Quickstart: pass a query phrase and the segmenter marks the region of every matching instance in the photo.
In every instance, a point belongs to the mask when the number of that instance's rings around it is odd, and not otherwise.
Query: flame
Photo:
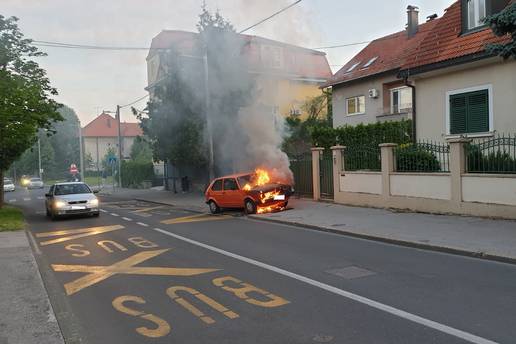
[[[270,178],[269,174],[266,170],[262,169],[256,169],[255,171],[256,177],[255,184],[259,186],[265,185],[266,184],[270,182]]]
[[[248,191],[250,191],[252,188],[250,184],[246,184],[243,188],[243,190]]]

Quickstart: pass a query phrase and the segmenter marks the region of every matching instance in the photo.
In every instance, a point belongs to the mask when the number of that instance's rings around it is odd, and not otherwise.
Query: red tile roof
[[[283,67],[273,72],[288,75],[292,77],[307,78],[326,80],[332,76],[331,69],[326,58],[326,54],[322,52],[276,41],[256,36],[242,34],[241,36],[247,43],[242,51],[248,60],[251,70],[258,72],[266,72],[272,70],[266,67],[264,62],[261,57],[261,46],[266,45],[279,46],[283,48]],[[147,59],[149,59],[160,49],[167,49],[172,48],[184,54],[191,54],[195,53],[195,48],[198,38],[198,34],[191,32],[175,30],[164,30],[153,38]]]
[[[485,51],[485,45],[491,43],[501,43],[510,41],[510,36],[500,37],[495,36],[490,28],[486,28],[477,32],[469,33],[462,35],[461,1],[457,1],[448,8],[436,27],[423,39],[418,47],[411,51],[404,64],[402,69],[406,69],[413,68],[445,61]]]
[[[118,137],[118,124],[115,118],[106,113],[102,113],[82,129],[82,133],[83,137]],[[121,122],[121,135],[124,137],[134,137],[143,135],[142,129],[140,127],[138,123],[131,123]]]
[[[339,84],[390,71],[397,71],[404,64],[405,60],[410,53],[433,29],[442,20],[439,18],[419,25],[417,34],[411,38],[409,38],[406,30],[395,33],[375,40],[370,43],[337,72],[325,85],[328,86]],[[378,59],[368,67],[363,68],[374,56]],[[357,63],[359,64],[352,71],[348,72],[349,69]]]

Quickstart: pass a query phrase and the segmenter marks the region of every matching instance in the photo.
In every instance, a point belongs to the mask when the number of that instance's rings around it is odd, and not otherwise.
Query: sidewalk
[[[397,212],[380,209],[353,207],[304,199],[291,198],[289,202],[289,210],[277,213],[250,216],[253,218],[295,225],[374,240],[399,244],[408,246],[454,253],[516,263],[516,221],[497,220],[469,217],[423,214],[419,213]],[[207,212],[208,208],[204,203],[203,195],[194,193],[180,194],[174,194],[166,191],[150,190],[132,190],[124,189],[112,195],[126,198],[130,198],[166,204],[189,210]]]
[[[60,330],[40,275],[25,232],[24,230],[15,232],[0,232],[0,276],[2,276],[0,284],[0,344],[60,344],[64,343]]]

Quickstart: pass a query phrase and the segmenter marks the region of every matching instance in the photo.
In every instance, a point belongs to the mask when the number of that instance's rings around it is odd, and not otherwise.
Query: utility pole
[[[40,140],[39,131],[38,133],[38,165],[39,169],[38,173],[40,180],[42,177],[41,160],[41,151]]]
[[[80,159],[79,163],[80,167],[79,174],[81,178],[82,181],[84,181],[84,168],[83,149],[82,130],[80,121],[80,119],[78,123],[79,125],[78,129],[79,131],[79,144],[80,152],[79,150],[80,155]]]
[[[122,143],[121,130],[120,109],[120,105],[117,105],[116,114],[117,121],[118,127],[118,185],[120,189],[122,186],[121,168],[122,164]]]
[[[212,125],[210,113],[210,102],[211,104],[210,96],[208,60],[208,51],[207,46],[205,46],[203,59],[204,65],[204,79],[205,93],[205,112],[207,129],[208,139],[209,169],[209,177],[210,181],[214,179],[214,161],[213,140]]]

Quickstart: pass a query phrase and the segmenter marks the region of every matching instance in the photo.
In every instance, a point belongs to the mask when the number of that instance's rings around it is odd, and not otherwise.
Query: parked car
[[[39,189],[44,188],[44,184],[42,180],[40,178],[32,177],[34,178],[30,178],[28,183],[27,184],[27,188],[30,189]]]
[[[243,208],[247,214],[253,214],[265,209],[269,210],[282,209],[287,206],[289,198],[292,193],[292,187],[288,185],[276,183],[269,183],[259,186],[249,187],[249,184],[254,174],[241,174],[231,175],[215,179],[211,182],[206,190],[205,195],[206,202],[209,206],[211,213],[219,213],[222,208]]]
[[[15,186],[12,180],[8,178],[4,178],[3,183],[3,191],[6,192],[14,192],[15,190]]]
[[[87,184],[80,182],[69,182],[65,183],[57,183],[51,186],[48,193],[45,196],[46,215],[54,219],[66,215],[78,215],[87,214],[95,216],[99,216],[99,201],[95,194],[99,191],[92,191]]]

